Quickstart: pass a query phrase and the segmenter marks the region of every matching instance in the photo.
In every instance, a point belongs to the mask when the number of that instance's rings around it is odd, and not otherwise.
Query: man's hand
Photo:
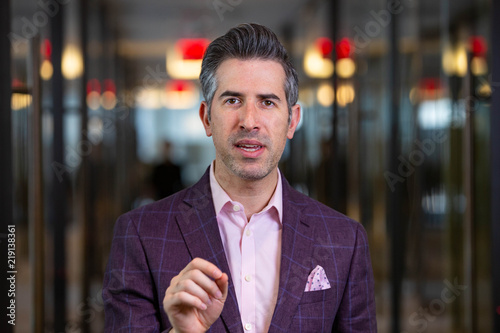
[[[167,288],[163,302],[164,309],[173,328],[176,333],[187,332],[197,333],[200,332],[206,332],[220,315],[227,297],[228,289],[228,276],[213,264],[205,260],[199,258],[195,258],[176,276],[172,279],[169,287]]]

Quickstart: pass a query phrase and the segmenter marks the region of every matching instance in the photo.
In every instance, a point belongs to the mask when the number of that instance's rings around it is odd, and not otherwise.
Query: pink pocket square
[[[324,290],[331,288],[330,284],[326,275],[324,268],[318,265],[317,265],[312,271],[309,275],[307,281],[305,289],[305,292]]]

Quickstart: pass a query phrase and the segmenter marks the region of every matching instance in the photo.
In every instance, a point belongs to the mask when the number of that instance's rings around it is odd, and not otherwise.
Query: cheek
[[[229,135],[226,127],[220,124],[219,122],[216,126],[212,126],[212,136],[215,144],[216,143],[223,144],[227,142],[228,140]]]
[[[284,119],[280,119],[280,121],[275,123],[273,127],[274,130],[276,134],[277,137],[278,135],[284,138],[286,138],[288,135],[290,131],[290,128],[288,122],[288,118]]]
[[[284,128],[286,129],[276,129],[274,132],[274,141],[276,145],[276,147],[280,150],[284,150],[285,144],[286,146],[287,136],[287,132],[288,128]]]

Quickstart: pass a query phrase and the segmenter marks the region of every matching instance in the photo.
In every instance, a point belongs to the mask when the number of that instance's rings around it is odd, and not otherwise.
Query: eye
[[[225,104],[234,105],[239,103],[239,100],[235,98],[230,98],[226,100],[225,103]]]
[[[263,103],[263,105],[267,107],[273,106],[276,104],[273,101],[269,100],[265,100],[261,103]]]

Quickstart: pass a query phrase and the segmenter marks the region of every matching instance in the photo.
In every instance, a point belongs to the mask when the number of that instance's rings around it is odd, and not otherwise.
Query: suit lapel
[[[243,333],[241,321],[234,289],[230,272],[219,231],[211,194],[208,170],[200,181],[191,188],[186,195],[184,202],[185,206],[181,208],[181,214],[177,216],[177,222],[180,229],[189,252],[192,258],[199,257],[207,260],[218,266],[222,271],[227,273],[229,277],[229,286],[228,297],[225,303],[221,316],[224,323],[230,332],[239,333]]]
[[[311,227],[301,219],[301,211],[305,204],[298,198],[291,198],[293,190],[287,182],[282,176],[283,186],[283,221],[282,244],[279,289],[278,297],[269,332],[278,332],[289,331],[289,327],[296,312],[305,287],[308,275],[311,269],[310,264],[313,241],[313,231]]]

